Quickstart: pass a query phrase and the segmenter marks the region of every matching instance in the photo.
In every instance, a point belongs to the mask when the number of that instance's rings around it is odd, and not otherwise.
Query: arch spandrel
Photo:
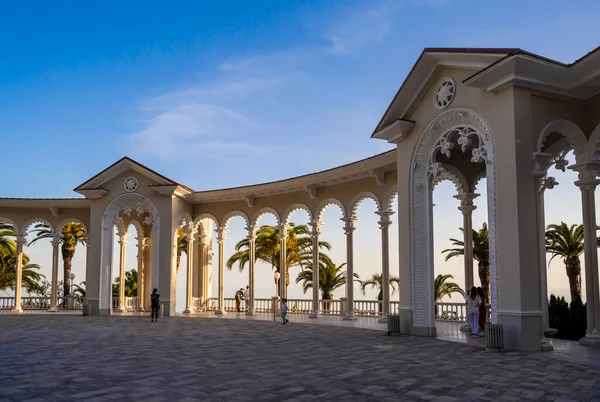
[[[596,162],[600,160],[600,123],[594,128],[591,134],[588,142],[586,145],[582,160],[584,162]]]

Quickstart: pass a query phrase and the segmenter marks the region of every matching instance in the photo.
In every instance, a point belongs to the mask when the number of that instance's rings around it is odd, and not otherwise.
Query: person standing
[[[249,286],[248,284],[246,288],[243,292],[243,297],[245,301],[246,307],[246,312],[250,311],[250,297],[249,290]]]
[[[151,322],[157,321],[158,319],[158,315],[160,308],[160,296],[157,292],[157,288],[154,288],[152,293],[151,296]]]
[[[281,303],[281,316],[284,324],[288,323],[289,321],[287,318],[288,307],[287,306],[287,300],[288,299],[282,298]]]
[[[236,290],[235,296],[236,308],[237,312],[240,312],[240,306],[243,295],[243,288],[240,288],[237,292]]]
[[[485,331],[486,322],[487,318],[487,306],[485,302],[486,298],[483,290],[482,287],[477,287],[477,294],[480,298],[479,313],[478,325],[481,330]]]
[[[469,320],[471,331],[471,336],[478,336],[478,326],[479,306],[481,303],[481,299],[477,293],[477,289],[473,286],[470,291],[466,299],[467,303],[467,308]]]

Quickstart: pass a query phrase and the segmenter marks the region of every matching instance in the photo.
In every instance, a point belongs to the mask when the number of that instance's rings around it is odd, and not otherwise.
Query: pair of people
[[[473,286],[469,292],[467,292],[467,310],[472,336],[479,336],[479,330],[485,330],[485,326],[487,315],[487,308],[485,302],[486,298],[482,288],[480,287],[477,288]]]
[[[249,291],[249,286],[247,286],[246,289],[240,288],[235,294],[236,308],[237,312],[241,312],[241,307],[240,307],[242,299],[246,301],[246,311],[250,310],[249,309],[250,298]]]

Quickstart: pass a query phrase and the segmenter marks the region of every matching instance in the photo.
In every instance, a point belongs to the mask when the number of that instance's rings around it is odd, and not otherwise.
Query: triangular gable
[[[440,70],[445,67],[453,67],[473,69],[478,71],[487,67],[508,55],[520,54],[520,49],[443,48],[442,48],[425,48],[393,99],[373,133],[372,137],[391,140],[393,136],[402,137],[402,131],[410,130],[413,122],[406,120],[417,105],[437,76]]]
[[[123,173],[128,170],[134,171],[156,183],[156,187],[167,187],[180,188],[185,192],[193,192],[193,190],[174,181],[139,163],[128,157],[124,157],[75,188],[74,191],[87,196],[96,193],[100,196],[103,191],[105,191],[103,187],[109,182]]]

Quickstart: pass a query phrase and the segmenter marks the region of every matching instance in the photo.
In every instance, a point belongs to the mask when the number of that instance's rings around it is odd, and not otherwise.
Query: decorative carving
[[[330,206],[335,205],[339,207],[341,212],[342,212],[342,216],[344,219],[347,215],[346,213],[345,206],[339,200],[335,199],[331,198],[333,199],[328,199],[322,202],[317,208],[315,217],[318,221],[322,222],[322,217],[325,210]]]
[[[112,224],[119,211],[126,205],[136,203],[143,205],[149,212],[152,222],[152,288],[159,288],[159,281],[160,233],[160,219],[158,211],[156,207],[151,200],[144,196],[136,193],[129,193],[120,195],[111,201],[107,206],[102,217],[102,232],[100,246],[100,269],[99,292],[99,309],[110,309],[112,300],[111,295],[112,241]]]
[[[543,191],[547,189],[552,189],[559,184],[554,177],[547,177],[540,179],[540,191]]]
[[[14,235],[16,239],[16,241],[17,247],[23,248],[22,247],[27,243],[26,238],[27,233],[22,233],[16,232]]]
[[[124,219],[120,216],[116,215],[113,219],[113,225],[116,226],[117,226],[117,228],[124,226]]]
[[[577,158],[584,150],[588,142],[582,130],[573,122],[566,120],[561,119],[550,122],[543,130],[538,139],[537,153],[550,153],[550,154],[573,150]],[[563,140],[557,147],[553,147],[553,145],[546,147],[546,141],[553,134],[557,134],[561,135]],[[555,148],[553,152],[548,149]]]
[[[355,228],[354,222],[358,221],[356,217],[348,217],[346,218],[341,218],[341,219],[345,224],[343,230],[344,228],[344,233],[347,235],[351,234],[355,229]]]
[[[490,270],[492,317],[492,322],[497,323],[498,303],[496,237],[496,193],[493,145],[487,124],[479,115],[468,109],[452,109],[441,114],[423,131],[416,148],[413,161],[414,168],[411,174],[411,240],[413,319],[413,326],[435,327],[434,316],[433,278],[432,243],[431,188],[429,179],[433,173],[441,173],[442,166],[435,159],[435,155],[442,149],[451,152],[451,145],[445,145],[448,140],[461,146],[470,144],[476,146],[477,152],[472,154],[472,162],[485,161],[487,182],[490,255]],[[465,145],[465,138],[473,142]],[[461,138],[461,145],[456,141]]]
[[[217,236],[217,239],[218,243],[223,243],[226,239],[227,228],[222,226],[216,229]]]
[[[123,213],[128,216],[131,216],[132,210],[132,205],[130,204],[128,204],[123,207]]]
[[[317,195],[317,186],[313,184],[314,185],[309,185],[305,187],[305,191],[309,194],[310,199],[316,199]]]
[[[318,238],[318,237],[321,233],[320,228],[321,230],[322,222],[320,221],[311,220],[309,224],[311,228],[311,237],[316,238],[314,237]]]
[[[455,93],[455,86],[454,81],[450,78],[444,78],[438,86],[434,94],[434,104],[437,109],[443,109],[450,105],[454,97]]]
[[[245,198],[245,200],[249,208],[250,206],[250,208],[254,207],[255,203],[255,195],[247,195]]]
[[[154,224],[154,221],[151,215],[149,215],[145,217],[143,221],[144,224],[149,226]]]
[[[369,172],[369,173],[372,178],[374,178],[378,186],[380,186],[384,184],[384,182],[385,172],[381,169],[374,169]]]
[[[438,166],[439,170],[438,174],[433,176],[432,183],[432,192],[437,185],[441,182],[445,180],[452,182],[455,186],[457,193],[459,194],[463,193],[468,190],[468,186],[466,180],[460,171],[454,167],[449,165],[439,164]]]
[[[452,128],[445,132],[437,141],[431,152],[429,159],[428,174],[433,177],[437,176],[443,169],[443,165],[437,161],[438,152],[450,158],[453,150],[456,144],[460,145],[462,152],[465,153],[471,145],[473,145],[471,161],[477,163],[488,162],[487,151],[484,137],[471,127],[465,126]],[[473,140],[478,139],[477,143]]]
[[[370,192],[362,192],[357,195],[353,199],[350,204],[350,217],[356,217],[358,208],[361,202],[366,199],[370,199],[374,201],[379,211],[381,208],[381,204],[377,196]]]
[[[58,217],[59,215],[59,208],[57,207],[51,207],[49,208],[53,217]]]
[[[227,227],[229,223],[233,218],[237,217],[241,217],[244,221],[247,227],[248,225],[249,227],[250,223],[249,218],[247,217],[245,213],[238,211],[233,211],[226,214],[222,221],[223,222],[222,226]]]
[[[124,180],[124,182],[123,186],[125,191],[128,192],[134,192],[138,187],[138,180],[134,177],[129,177]]]
[[[391,217],[394,213],[394,211],[390,210],[379,210],[375,212],[380,218],[379,222],[378,220],[379,228],[382,229],[382,230],[389,227],[390,226],[392,222]]]
[[[261,208],[256,214],[253,220],[252,221],[252,226],[256,228],[258,228],[258,223],[263,216],[267,214],[271,214],[276,218],[277,224],[278,225],[280,224],[281,220],[281,219],[278,213],[272,208],[267,207],[265,208]]]
[[[286,225],[290,223],[290,220],[293,213],[299,210],[303,210],[304,211],[308,214],[309,220],[312,220],[313,218],[311,210],[305,205],[300,203],[296,203],[298,204],[294,204],[288,208],[283,216],[283,221]]]

